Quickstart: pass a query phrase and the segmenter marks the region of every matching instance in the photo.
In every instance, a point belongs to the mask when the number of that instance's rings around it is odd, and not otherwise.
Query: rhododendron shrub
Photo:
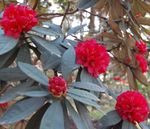
[[[149,72],[149,32],[145,26],[149,26],[147,14],[150,7],[150,2],[137,0],[136,2],[132,0],[87,0],[69,1],[71,0],[53,1],[23,0],[23,2],[4,0],[0,2],[0,112],[0,126],[5,129],[9,127],[13,129],[135,129],[137,128],[148,129],[149,127],[146,122],[149,118],[149,100],[150,96],[149,87],[149,82],[147,79]],[[93,111],[102,116],[95,120],[91,115]],[[112,111],[108,111],[108,106],[111,106]],[[102,106],[106,101],[107,105]]]

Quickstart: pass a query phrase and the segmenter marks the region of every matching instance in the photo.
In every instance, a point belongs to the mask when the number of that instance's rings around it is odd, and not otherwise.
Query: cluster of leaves
[[[42,23],[38,26],[34,27],[29,33],[23,33],[19,39],[15,39],[4,35],[3,30],[0,30],[0,80],[2,84],[0,88],[3,89],[9,86],[10,82],[13,83],[13,87],[9,88],[0,98],[0,103],[9,102],[15,100],[15,102],[3,115],[0,119],[0,124],[12,124],[27,118],[29,120],[25,128],[26,129],[60,129],[70,129],[71,121],[72,119],[78,129],[94,129],[93,124],[88,114],[87,105],[91,106],[99,110],[100,109],[99,98],[98,99],[99,93],[106,93],[116,98],[116,96],[103,84],[99,78],[94,78],[83,68],[76,64],[76,57],[74,47],[79,42],[76,40],[69,39],[69,36],[76,35],[86,25],[82,25],[71,28],[66,32],[63,32],[62,25],[57,25],[47,21]],[[141,34],[149,34],[148,30],[141,25],[149,25],[148,19],[145,14],[149,12],[148,8],[150,7],[148,2],[137,0],[139,1],[131,0],[120,1],[112,0],[80,0],[78,6],[78,10],[83,10],[93,6],[96,4],[96,10],[102,14],[108,15],[109,19],[96,14],[106,25],[105,29],[100,33],[94,36],[99,40],[106,45],[112,55],[112,64],[117,66],[117,71],[123,71],[123,74],[127,73],[130,89],[138,89],[136,80],[145,85],[149,84],[144,74],[136,68],[134,63],[128,64],[124,61],[127,55],[133,60],[135,60],[133,54],[133,49],[132,45],[135,39],[142,39]],[[62,75],[68,83],[67,97],[56,98],[48,92],[48,80],[50,76],[49,70],[53,71],[54,75]],[[99,121],[101,128],[106,129],[114,128],[131,129],[136,129],[135,125],[121,119],[116,111],[112,111],[107,114]],[[30,4],[34,7],[39,4],[35,1]],[[142,123],[139,125],[145,129],[149,128]],[[137,10],[142,6],[143,11]],[[35,66],[37,66],[37,60],[39,63],[40,68]],[[136,17],[139,12],[140,11],[140,17]],[[75,78],[71,79],[73,73]],[[67,11],[65,15],[59,14],[65,17]],[[133,38],[129,38],[131,34]],[[43,15],[43,20],[46,15]]]

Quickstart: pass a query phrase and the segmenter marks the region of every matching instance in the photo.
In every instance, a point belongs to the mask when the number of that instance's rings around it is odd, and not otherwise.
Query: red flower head
[[[141,54],[145,54],[147,52],[147,48],[146,43],[141,40],[137,41],[136,42],[136,46],[138,50],[139,53]]]
[[[76,63],[81,65],[85,67],[92,76],[97,77],[98,77],[99,74],[104,73],[105,73],[106,70],[110,61],[110,58],[108,53],[107,52],[105,47],[96,42],[96,40],[92,39],[82,42],[78,43],[78,46],[77,44],[75,51],[76,49]]]
[[[7,108],[8,107],[8,103],[6,102],[4,103],[0,103],[0,108]]]
[[[120,116],[121,116],[123,120],[127,120],[133,123],[138,122],[138,123],[144,121],[148,116],[149,111],[149,107],[147,102],[143,95],[140,93],[136,91],[127,91],[123,93],[117,97],[117,102],[115,107]]]
[[[144,57],[144,56],[140,54],[136,54],[135,57],[137,61],[141,71],[143,72],[141,73],[143,73],[148,71],[148,65],[147,61]]]
[[[49,79],[49,83],[48,87],[49,93],[50,91],[52,95],[56,97],[61,97],[61,96],[66,94],[67,90],[67,85],[65,80],[61,77],[54,77]]]
[[[11,5],[7,7],[4,11],[2,19],[0,22],[0,24],[3,28],[5,33],[5,35],[9,36],[13,36],[14,38],[18,38],[23,31],[26,32],[32,29],[32,27],[36,25],[38,22],[37,18],[36,17],[36,12],[33,10],[32,10],[26,6],[10,4]]]

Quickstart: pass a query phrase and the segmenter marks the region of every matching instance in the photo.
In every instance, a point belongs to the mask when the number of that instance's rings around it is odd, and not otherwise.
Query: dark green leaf
[[[79,102],[75,101],[75,104],[79,113],[87,128],[88,129],[95,129],[92,121],[89,115],[89,111],[87,109],[85,105]]]
[[[27,91],[19,92],[20,95],[22,95],[30,97],[42,97],[50,95],[50,94],[47,90],[37,87],[33,87],[28,90]]]
[[[117,112],[115,110],[110,112],[109,112],[100,119],[100,124],[101,122],[102,126],[111,126],[116,124],[120,122],[121,120],[121,119]]]
[[[60,26],[53,23],[49,23],[51,24],[46,24],[49,26],[50,30],[55,32],[56,33],[60,35],[63,35],[62,31]]]
[[[80,96],[70,93],[67,93],[68,97],[69,96],[73,99],[82,103],[95,107],[96,109],[100,109],[100,107],[97,102],[94,101],[87,98],[84,98]]]
[[[101,92],[105,92],[105,90],[102,86],[101,88],[100,86],[93,83],[87,82],[76,82],[72,84],[73,87],[80,88],[92,91]]]
[[[69,88],[68,91],[68,93],[76,95],[84,98],[89,99],[96,101],[99,101],[99,98],[93,94],[87,91],[73,88]]]
[[[79,0],[78,8],[81,9],[86,9],[95,5],[99,0]]]
[[[2,35],[0,35],[0,55],[2,55],[10,51],[11,50],[17,45],[18,41],[18,40],[11,37],[6,36]]]
[[[42,72],[32,65],[20,62],[18,64],[19,67],[26,75],[40,83],[46,86],[48,85],[48,77],[43,73]]]
[[[59,128],[64,129],[64,121],[63,110],[60,102],[59,101],[57,102],[52,103],[52,105],[48,108],[43,117],[41,123],[40,129],[61,129]]]
[[[18,61],[31,64],[31,57],[29,47],[27,43],[26,45],[22,46],[18,53],[17,58],[17,62],[20,62]]]
[[[136,126],[131,123],[127,121],[123,121],[122,128],[123,129],[137,129]]]
[[[78,129],[87,129],[83,121],[80,116],[75,110],[71,104],[67,101],[66,100],[67,107],[71,117],[72,117],[72,118]]]
[[[76,64],[75,60],[76,60],[74,48],[72,47],[70,47],[63,55],[62,57],[61,66],[62,73],[64,78],[67,79],[69,74],[74,70],[78,68],[80,66]]]
[[[18,85],[17,86],[10,89],[5,92],[3,96],[0,97],[0,103],[2,103],[7,102],[12,100],[18,96],[19,96],[20,91],[21,92],[24,92],[29,89],[30,89],[30,87],[33,83],[33,81],[29,80],[25,82]]]
[[[85,24],[83,25],[77,26],[73,28],[70,28],[67,33],[67,35],[75,34],[82,29],[83,29],[84,26],[85,28]]]
[[[40,129],[40,124],[43,116],[50,104],[48,103],[46,104],[37,111],[31,118],[28,122],[26,128],[24,129]]]
[[[9,108],[0,119],[0,123],[1,125],[6,124],[11,124],[24,119],[33,113],[38,109],[44,104],[45,99],[39,98],[28,98],[30,99],[26,99],[18,102]]]
[[[61,33],[59,33],[56,31],[52,29],[43,27],[35,26],[37,27],[33,27],[32,30],[33,31],[37,32],[43,35],[57,36],[61,35],[59,34]],[[61,34],[62,35],[62,32]]]
[[[56,69],[60,63],[60,57],[57,56],[53,54],[53,55],[45,51],[43,54],[42,52],[41,59],[44,69]]]
[[[89,74],[85,68],[83,68],[81,72],[80,77],[82,82],[89,82],[94,83],[99,85],[99,81],[98,83],[97,78],[95,78]]]
[[[20,69],[16,67],[17,68],[6,68],[0,69],[0,80],[7,81],[12,81],[23,80],[27,78],[27,77]]]
[[[18,51],[17,49],[14,49],[10,51],[9,52],[2,55],[0,55],[0,68],[7,67],[11,64],[12,64],[15,59],[17,55]]]
[[[54,54],[58,56],[59,58],[61,56],[61,52],[59,50],[53,43],[53,42],[46,40],[45,39],[38,36],[32,35],[31,34],[31,39],[34,44],[35,42],[35,45],[38,45],[36,46],[40,48],[43,53],[45,50],[51,53],[52,54]]]

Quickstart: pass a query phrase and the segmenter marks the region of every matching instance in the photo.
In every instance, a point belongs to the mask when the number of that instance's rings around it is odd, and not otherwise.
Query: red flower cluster
[[[8,107],[8,103],[6,102],[4,103],[0,103],[0,108],[7,108]]]
[[[141,71],[143,72],[141,73],[147,72],[148,68],[148,64],[147,61],[143,55],[139,54],[135,54],[135,57],[137,61]]]
[[[104,73],[105,73],[106,70],[110,61],[110,58],[108,53],[107,52],[105,47],[96,42],[96,40],[92,39],[90,40],[89,40],[82,42],[78,43],[78,44],[75,49],[76,51],[76,63],[81,65],[85,67],[92,76],[97,77],[98,77],[99,74]]]
[[[141,54],[145,54],[147,52],[147,48],[146,43],[141,40],[137,41],[136,42],[136,46],[138,50],[139,53]]]
[[[30,9],[26,6],[18,5],[15,6],[14,4],[9,4],[11,5],[7,7],[4,11],[2,19],[0,22],[0,25],[3,27],[5,35],[9,36],[13,36],[14,38],[18,38],[23,31],[28,32],[26,31],[32,30],[30,29],[38,23],[38,21],[36,17],[36,13],[35,11]]]
[[[122,118],[123,120],[127,120],[133,123],[138,122],[138,123],[143,121],[148,117],[149,109],[148,104],[146,100],[142,94],[136,91],[127,91],[123,93],[117,97],[117,102],[115,107],[117,111]]]
[[[65,80],[61,77],[52,77],[54,78],[50,78],[49,81],[48,87],[49,93],[50,91],[52,95],[56,97],[61,97],[61,96],[66,94],[67,90],[67,85]]]

